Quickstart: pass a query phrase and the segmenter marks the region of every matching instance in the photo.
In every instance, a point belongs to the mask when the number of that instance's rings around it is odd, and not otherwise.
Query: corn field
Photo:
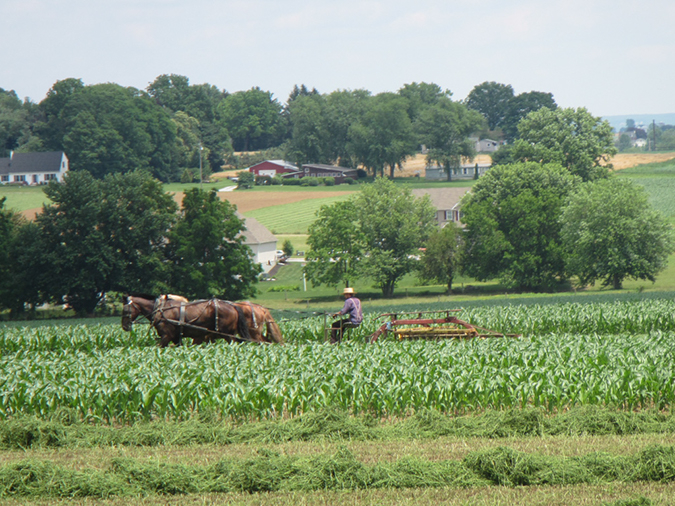
[[[46,417],[64,408],[74,410],[86,421],[127,422],[143,419],[185,419],[195,412],[207,411],[224,417],[259,419],[293,415],[329,406],[356,413],[371,413],[378,416],[404,416],[421,409],[455,412],[535,406],[555,411],[578,405],[602,405],[631,409],[649,407],[664,409],[675,405],[675,304],[667,298],[628,302],[515,306],[488,306],[464,310],[458,317],[477,325],[524,336],[516,339],[479,339],[466,341],[400,342],[389,338],[368,345],[366,337],[382,323],[372,313],[339,347],[323,343],[323,317],[281,321],[287,346],[216,343],[208,346],[158,349],[148,326],[137,326],[132,333],[124,333],[119,325],[87,325],[0,328],[0,418],[28,414]]]

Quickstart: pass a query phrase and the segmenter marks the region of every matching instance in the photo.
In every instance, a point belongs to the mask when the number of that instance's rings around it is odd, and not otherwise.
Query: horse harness
[[[189,302],[180,301],[179,316],[179,320],[175,320],[167,317],[164,313],[165,309],[173,309],[176,307],[164,308],[165,299],[159,297],[155,302],[155,306],[151,314],[153,325],[159,313],[162,319],[174,325],[177,325],[179,329],[179,338],[182,342],[183,332],[183,328],[188,328],[201,331],[207,334],[213,334],[221,337],[225,337],[244,342],[257,342],[252,339],[248,339],[241,336],[220,332],[218,319],[219,311],[219,303],[224,302],[232,307],[234,305],[228,301],[220,301],[219,299],[201,300]],[[207,302],[214,305],[215,331],[201,326],[193,325],[206,311],[208,304],[205,305],[201,312],[190,321],[185,321],[186,316],[185,311],[186,306]]]

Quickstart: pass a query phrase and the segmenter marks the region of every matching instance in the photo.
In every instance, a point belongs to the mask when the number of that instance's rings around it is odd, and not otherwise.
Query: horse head
[[[127,332],[131,330],[133,324],[138,317],[141,313],[141,308],[138,304],[134,302],[133,297],[129,296],[125,296],[125,301],[122,312],[122,319],[121,323],[123,330]]]

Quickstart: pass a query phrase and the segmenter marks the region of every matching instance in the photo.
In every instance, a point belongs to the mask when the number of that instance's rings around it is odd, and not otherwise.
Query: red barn
[[[253,173],[257,176],[268,176],[272,177],[278,174],[283,174],[297,172],[299,171],[298,167],[290,163],[282,160],[266,160],[250,167],[249,172]]]

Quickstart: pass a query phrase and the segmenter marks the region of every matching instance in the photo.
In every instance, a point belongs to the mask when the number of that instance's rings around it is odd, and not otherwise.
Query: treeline
[[[99,179],[107,175],[144,169],[161,181],[190,181],[197,176],[200,163],[205,176],[225,165],[239,169],[260,161],[249,154],[235,156],[234,152],[266,151],[265,158],[283,158],[295,163],[333,163],[352,168],[362,167],[374,174],[394,173],[407,157],[417,152],[422,144],[429,149],[429,160],[447,168],[459,164],[460,157],[475,154],[469,135],[496,137],[512,141],[518,137],[517,123],[531,111],[557,107],[551,93],[531,92],[515,95],[511,86],[492,82],[476,86],[464,101],[453,100],[451,92],[433,83],[407,83],[395,93],[372,94],[366,90],[338,90],[324,95],[305,86],[295,86],[285,103],[281,103],[269,92],[257,88],[231,93],[209,84],[192,85],[187,77],[178,75],[161,75],[144,90],[109,83],[85,86],[81,79],[71,78],[56,82],[40,103],[22,102],[14,91],[0,90],[0,157],[7,157],[11,150],[19,152],[63,150],[69,157],[72,170],[86,170]]]
[[[252,296],[260,266],[252,261],[250,249],[243,242],[244,222],[236,214],[233,205],[219,199],[216,193],[194,189],[185,193],[180,212],[172,196],[165,192],[160,182],[143,170],[109,175],[97,180],[89,171],[75,171],[68,174],[63,183],[51,183],[44,188],[50,201],[32,222],[4,207],[4,198],[0,200],[0,309],[9,308],[14,315],[33,310],[42,303],[67,304],[79,314],[91,314],[109,292],[182,293],[191,298],[220,297],[229,301]]]

